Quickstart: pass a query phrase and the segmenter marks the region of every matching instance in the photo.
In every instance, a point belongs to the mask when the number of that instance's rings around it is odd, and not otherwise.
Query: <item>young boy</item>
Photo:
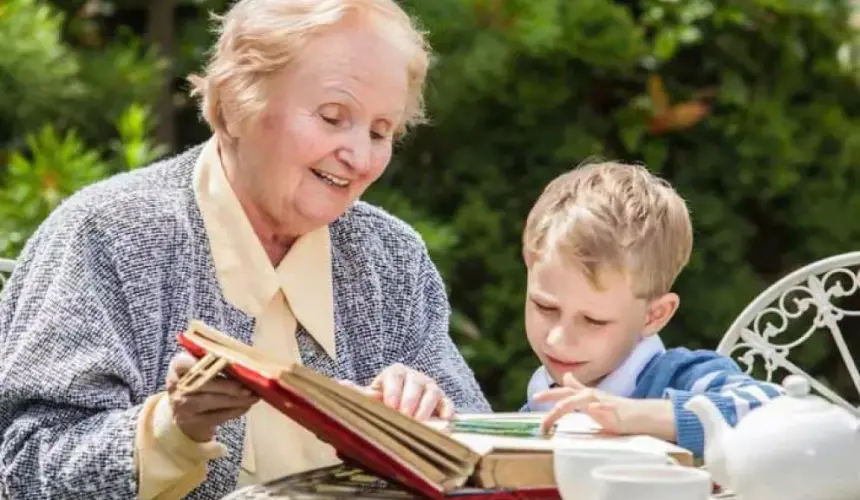
[[[523,255],[529,273],[525,314],[528,341],[542,364],[530,381],[525,411],[548,411],[542,425],[546,430],[565,413],[585,411],[609,432],[623,434],[646,434],[674,442],[700,456],[703,452],[703,428],[695,415],[683,406],[693,394],[705,394],[718,406],[732,425],[751,410],[782,393],[779,386],[754,380],[742,372],[732,360],[709,350],[665,349],[658,334],[679,308],[679,296],[669,290],[689,259],[692,245],[692,228],[686,203],[668,184],[639,166],[604,162],[580,167],[555,179],[545,189],[527,219],[523,240]]]

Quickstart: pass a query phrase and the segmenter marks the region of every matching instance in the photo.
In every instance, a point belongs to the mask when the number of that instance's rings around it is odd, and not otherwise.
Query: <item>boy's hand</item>
[[[398,363],[385,368],[367,387],[360,387],[351,382],[344,381],[340,383],[351,386],[363,393],[386,404],[386,405],[418,420],[426,420],[432,417],[447,419],[453,418],[454,406],[434,380],[420,372]]]
[[[563,415],[576,411],[584,412],[596,421],[608,433],[624,435],[631,434],[646,434],[670,441],[675,441],[676,436],[674,412],[670,401],[655,399],[633,399],[612,395],[586,386],[574,378],[569,372],[564,376],[563,387],[553,388],[538,394],[534,399],[538,403],[555,402],[555,406],[549,411],[542,421],[541,430],[546,433]]]

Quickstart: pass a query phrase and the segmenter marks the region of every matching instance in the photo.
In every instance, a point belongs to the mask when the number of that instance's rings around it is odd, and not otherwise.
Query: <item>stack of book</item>
[[[682,464],[692,464],[690,452],[671,444],[645,436],[610,436],[601,433],[599,427],[585,415],[575,414],[562,419],[550,435],[539,433],[540,414],[461,415],[450,421],[419,422],[355,390],[299,364],[281,365],[267,358],[263,352],[217,331],[198,321],[192,321],[188,330],[179,335],[179,344],[200,360],[179,383],[179,390],[193,391],[215,376],[230,376],[256,393],[264,400],[335,448],[345,464],[288,477],[265,486],[284,489],[286,498],[334,498],[360,495],[370,498],[456,497],[558,499],[552,464],[553,450],[560,447],[621,448],[655,451],[672,456]]]

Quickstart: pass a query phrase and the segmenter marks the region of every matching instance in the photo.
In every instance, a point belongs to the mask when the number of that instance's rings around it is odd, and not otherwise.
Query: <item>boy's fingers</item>
[[[565,411],[564,407],[560,404],[557,405],[546,414],[541,421],[540,430],[542,434],[548,434],[549,432],[560,418],[571,411]]]
[[[563,377],[562,381],[564,386],[570,388],[579,390],[587,387],[577,379],[576,379],[572,373],[568,372]]]
[[[586,411],[590,417],[602,427],[603,431],[613,433],[622,433],[622,423],[616,407],[612,403],[594,402],[587,406]]]
[[[575,390],[567,387],[558,387],[560,388],[555,388],[544,391],[537,394],[533,397],[533,401],[540,403],[555,402],[565,398],[570,397],[576,394]]]
[[[582,391],[560,401],[550,410],[547,413],[541,422],[541,431],[546,434],[552,427],[563,415],[577,411],[586,409],[589,404],[595,401],[594,396],[592,391]]]

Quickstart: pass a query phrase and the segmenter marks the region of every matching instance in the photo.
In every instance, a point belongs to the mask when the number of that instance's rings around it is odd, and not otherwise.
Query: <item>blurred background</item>
[[[676,286],[683,300],[680,313],[663,335],[666,344],[713,348],[745,305],[777,278],[816,259],[856,249],[860,236],[860,33],[853,24],[851,0],[415,0],[402,2],[428,32],[437,56],[427,92],[431,124],[415,130],[399,145],[392,166],[365,197],[412,223],[423,235],[448,286],[454,312],[452,333],[497,410],[515,410],[523,401],[526,382],[537,364],[526,343],[523,327],[525,272],[519,253],[520,231],[529,208],[549,179],[587,159],[601,158],[643,163],[672,182],[691,207],[695,231],[695,254]],[[0,255],[14,258],[34,229],[61,200],[87,184],[120,171],[137,168],[209,137],[189,95],[185,76],[200,69],[213,40],[209,12],[223,12],[228,2],[221,0],[0,0]],[[854,400],[848,375],[825,335],[806,342],[798,354],[803,366]],[[860,336],[848,337],[857,348]]]

